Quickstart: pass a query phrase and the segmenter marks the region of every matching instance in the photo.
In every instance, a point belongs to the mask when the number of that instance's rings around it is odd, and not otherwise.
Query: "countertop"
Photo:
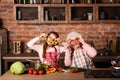
[[[0,80],[98,80],[98,78],[85,78],[84,76],[84,72],[74,73],[72,73],[68,72],[70,73],[66,72],[58,72],[42,75],[33,75],[29,74],[15,75],[13,74],[9,71],[8,71],[0,77]],[[120,78],[99,78],[99,80],[120,80]],[[105,68],[104,70],[106,70]],[[99,73],[98,74],[99,76]]]

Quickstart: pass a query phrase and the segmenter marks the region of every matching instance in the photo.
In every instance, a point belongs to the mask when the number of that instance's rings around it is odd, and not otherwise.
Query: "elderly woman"
[[[97,52],[95,49],[96,48],[94,48],[85,42],[82,37],[81,34],[80,34],[77,32],[70,32],[67,36],[67,42],[69,45],[69,47],[71,47],[73,51],[72,55],[72,59],[69,63],[71,62],[71,66],[70,64],[71,67],[86,68],[86,69],[91,68],[92,64],[92,58],[94,58],[96,56]]]

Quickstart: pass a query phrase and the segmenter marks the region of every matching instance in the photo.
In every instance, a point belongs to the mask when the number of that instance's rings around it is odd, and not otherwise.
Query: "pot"
[[[113,72],[112,70],[112,74],[116,77],[119,77],[120,79],[120,70],[115,70]]]

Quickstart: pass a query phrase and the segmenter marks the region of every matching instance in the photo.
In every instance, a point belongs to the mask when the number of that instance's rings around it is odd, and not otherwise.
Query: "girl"
[[[95,57],[97,53],[96,50],[85,42],[80,34],[76,32],[72,32],[68,34],[67,37],[67,41],[69,45],[69,46],[73,48],[73,52],[71,66],[72,67],[86,68],[90,68],[92,65],[92,58],[94,58]]]
[[[64,62],[65,66],[68,66],[72,63],[67,62],[70,60],[70,50],[69,50],[66,48],[58,45],[59,36],[58,33],[54,32],[50,32],[48,35],[44,34],[44,33],[39,36],[35,38],[34,38],[28,42],[27,46],[31,49],[32,49],[38,52],[41,63],[47,63],[51,64],[52,67],[58,67],[59,66],[58,61],[59,57],[61,53],[65,52],[65,57]],[[44,38],[46,38],[46,40],[44,44],[34,44],[39,40]]]

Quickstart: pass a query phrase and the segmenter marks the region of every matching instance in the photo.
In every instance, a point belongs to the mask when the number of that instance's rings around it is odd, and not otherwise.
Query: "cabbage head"
[[[25,67],[23,63],[19,61],[14,62],[10,67],[10,70],[13,74],[18,75],[19,75],[25,72]]]

